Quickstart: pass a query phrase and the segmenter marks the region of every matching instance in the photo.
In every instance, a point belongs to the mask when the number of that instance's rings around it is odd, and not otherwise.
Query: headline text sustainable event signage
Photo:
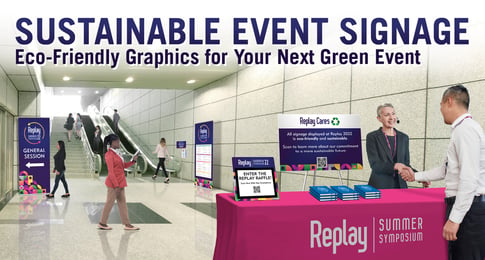
[[[18,125],[19,149],[19,194],[33,194],[50,192],[50,129],[49,118],[18,118]]]
[[[213,125],[213,121],[209,121],[207,122],[199,123],[195,125],[195,161],[194,168],[195,178],[194,182],[196,185],[208,188],[213,188]]]
[[[412,47],[417,45],[457,46],[470,44],[468,33],[469,17],[412,18],[408,17],[320,17],[240,17],[227,18],[219,17],[156,17],[150,18],[128,17],[19,17],[15,23],[15,41],[20,47],[15,50],[15,64],[20,65],[43,65],[108,66],[114,70],[124,64],[134,66],[150,66],[155,69],[165,66],[176,65],[197,66],[202,64],[211,65],[230,65],[234,60],[239,65],[248,65],[269,64],[276,60],[278,64],[363,64],[408,64],[419,65],[425,62],[420,49]],[[341,51],[327,48],[329,42],[335,42],[342,46],[376,45],[374,50]],[[139,50],[134,47],[121,51],[113,46],[136,46],[151,45],[161,47],[156,51]],[[395,45],[411,46],[412,50],[389,50],[380,46]],[[264,45],[274,46],[278,50],[255,51],[249,46]],[[303,51],[290,51],[293,45],[316,46]],[[42,48],[34,51],[27,47],[33,44],[41,46],[51,45],[55,48]],[[202,47],[197,51],[187,46]]]
[[[279,133],[280,171],[297,171],[320,170],[359,170],[363,168],[362,163],[361,135],[360,124],[360,116],[356,115],[309,115],[287,114],[278,115]]]

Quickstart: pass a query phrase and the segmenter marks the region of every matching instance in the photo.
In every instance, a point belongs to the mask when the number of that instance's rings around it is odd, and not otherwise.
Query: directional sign
[[[49,118],[19,118],[18,125],[19,147],[19,194],[33,194],[50,192],[50,141]]]
[[[33,167],[43,167],[46,165],[43,163],[34,163],[28,162],[26,165],[26,167],[30,168]]]

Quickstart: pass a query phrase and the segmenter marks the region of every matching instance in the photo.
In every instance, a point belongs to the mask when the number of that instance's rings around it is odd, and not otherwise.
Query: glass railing
[[[89,140],[85,131],[85,127],[81,127],[81,138],[83,146],[83,149],[88,160],[88,164],[90,171],[96,173],[100,173],[102,169],[102,165],[103,165],[101,156],[100,155],[93,152],[90,145]]]

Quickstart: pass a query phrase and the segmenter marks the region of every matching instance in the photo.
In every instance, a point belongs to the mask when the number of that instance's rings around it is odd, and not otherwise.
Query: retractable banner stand
[[[312,115],[280,114],[278,118],[279,128],[280,171],[305,171],[328,170],[359,170],[363,168],[362,163],[360,116],[356,115]]]
[[[18,125],[19,153],[19,175],[18,179],[19,183],[19,194],[34,194],[50,192],[50,129],[49,118],[18,118]]]
[[[203,187],[211,189],[213,188],[213,121],[209,121],[207,122],[199,123],[195,125],[195,153],[194,168],[195,177],[194,184]]]

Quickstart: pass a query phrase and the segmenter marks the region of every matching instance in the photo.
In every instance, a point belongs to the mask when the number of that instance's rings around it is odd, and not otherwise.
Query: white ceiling
[[[39,85],[37,81],[33,67],[23,66],[17,66],[15,63],[15,51],[16,47],[7,45],[0,45],[0,66],[5,72],[16,88],[20,91],[39,91]]]
[[[108,66],[96,66],[54,65],[50,63],[40,67],[42,82],[45,87],[80,88],[146,88],[169,89],[194,89],[202,86],[233,73],[243,68],[233,63],[225,66],[209,66],[205,65],[195,66],[163,66],[158,69],[156,69],[150,65],[142,66],[128,66],[123,59],[117,69],[112,69]],[[19,91],[35,91],[39,89],[33,66],[16,65],[15,60],[16,48],[26,48],[13,45],[0,45],[0,66],[3,68],[7,75]],[[42,47],[38,50],[47,53],[51,52],[54,47]],[[128,48],[136,48],[138,52],[146,49],[146,46],[137,47],[131,46]],[[133,82],[129,83],[125,82],[126,77],[134,77]],[[65,75],[72,79],[68,81],[62,80]],[[126,49],[122,48],[120,51],[123,57]],[[187,80],[197,80],[192,84],[188,84]],[[94,47],[89,51],[95,51],[101,47]]]
[[[123,58],[116,70],[106,66],[53,65],[50,61],[39,69],[41,75],[36,75],[32,66],[16,65],[15,58],[16,49],[21,49],[51,53],[53,49],[60,48],[64,51],[69,51],[71,48],[79,52],[95,52],[99,50],[108,48],[112,51],[120,52],[123,57],[127,49],[131,48],[139,52],[160,52],[164,50],[162,45],[152,45],[108,46],[104,44],[98,45],[87,45],[77,42],[71,46],[58,44],[20,46],[14,38],[19,35],[15,23],[19,17],[28,17],[35,20],[36,17],[106,17],[106,13],[93,10],[85,5],[81,8],[84,12],[69,8],[65,13],[48,9],[43,12],[36,12],[34,6],[39,4],[38,8],[45,8],[45,6],[37,3],[30,3],[31,8],[24,10],[4,8],[0,11],[0,50],[0,65],[18,90],[25,91],[38,91],[40,86],[59,88],[91,88],[95,89],[110,88],[146,88],[169,89],[195,89],[231,74],[243,68],[237,65],[233,59],[223,66],[212,66],[206,65],[192,66],[165,66],[155,69],[151,65],[141,66],[128,66]],[[161,12],[144,8],[138,8],[137,12],[131,13],[128,9],[124,9],[124,14],[119,17],[164,17]],[[200,61],[204,58],[204,51],[210,47],[203,45],[176,46],[182,51],[199,53]],[[232,28],[220,28],[221,32],[220,39],[229,38]],[[232,49],[232,46],[212,46],[212,48],[219,50],[224,49]],[[249,50],[253,49],[268,48],[264,46],[244,46]],[[125,82],[126,77],[133,77],[134,81],[130,83]],[[63,81],[64,76],[70,77],[71,81]],[[187,80],[195,80],[194,84],[187,84]],[[37,82],[36,76],[40,76],[42,82]],[[179,12],[179,16],[173,14],[173,17],[184,17]],[[111,17],[119,14],[110,12]],[[79,26],[72,30],[77,30],[83,28]],[[229,26],[229,23],[222,23],[223,26]],[[82,35],[82,32],[76,32],[76,35]],[[91,30],[93,35],[95,30]]]

